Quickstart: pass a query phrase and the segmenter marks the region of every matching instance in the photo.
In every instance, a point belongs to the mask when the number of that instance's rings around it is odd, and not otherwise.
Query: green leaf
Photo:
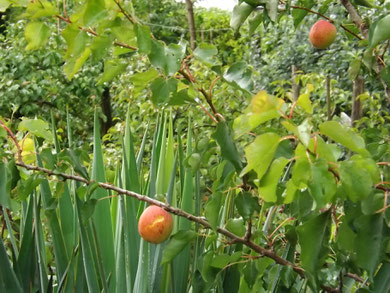
[[[245,21],[250,14],[255,8],[255,6],[250,5],[246,3],[242,2],[234,7],[233,10],[232,16],[230,21],[230,25],[234,30],[238,30]]]
[[[283,173],[285,167],[289,161],[289,160],[283,157],[279,157],[278,159],[274,160],[268,172],[262,178],[259,183],[259,193],[260,197],[264,199],[264,201],[269,202],[277,202],[277,196],[276,191],[279,180]]]
[[[326,161],[322,159],[320,159],[311,164],[311,177],[308,183],[309,190],[316,203],[316,208],[320,208],[327,204],[331,201],[333,197],[336,193],[337,188],[336,183],[336,179],[331,172],[328,171],[328,165]]]
[[[226,229],[240,237],[243,237],[245,234],[246,228],[245,230],[244,221],[242,218],[232,218],[230,219],[229,219],[226,225]]]
[[[32,22],[28,23],[25,29],[25,36],[28,43],[27,47],[26,45],[26,50],[34,50],[43,47],[47,42],[50,35],[50,31],[49,27],[45,24],[41,22]]]
[[[17,278],[15,273],[11,266],[11,262],[10,261],[2,239],[0,237],[0,260],[2,265],[0,267],[0,289],[4,290],[4,292],[12,292],[19,293],[23,292],[22,288],[18,279]]]
[[[385,262],[387,263],[383,263],[381,267],[375,276],[371,286],[372,286],[372,292],[376,293],[389,292],[390,290],[390,277],[389,279],[390,273],[390,262]]]
[[[266,5],[267,13],[270,19],[275,22],[277,18],[278,7],[279,1],[277,0],[270,0],[266,2]]]
[[[26,17],[31,19],[35,19],[43,17],[49,17],[54,16],[58,13],[56,8],[51,2],[47,1],[35,1],[29,3],[26,10],[24,14],[22,14],[22,17]]]
[[[97,62],[107,56],[112,45],[114,39],[112,35],[108,36],[96,36],[93,40],[91,44],[92,56],[93,61]]]
[[[126,61],[119,59],[115,59],[117,60],[105,60],[104,67],[104,72],[100,79],[99,78],[98,84],[102,84],[106,82],[110,81],[118,75],[122,73],[126,70],[128,64]]]
[[[296,135],[305,147],[309,145],[312,127],[312,126],[307,118],[302,124],[297,127],[291,122],[287,121],[287,120],[282,122],[282,125],[287,129]]]
[[[259,212],[260,211],[260,207],[258,201],[258,199],[252,196],[250,192],[244,192],[237,195],[234,202],[239,213],[244,219],[245,220],[249,220],[252,216],[255,211]]]
[[[330,138],[346,147],[355,152],[359,153],[363,156],[369,156],[369,154],[365,147],[364,139],[359,135],[355,133],[350,129],[343,126],[339,123],[335,121],[328,121],[323,123],[319,126],[321,133],[325,134]]]
[[[205,43],[202,43],[198,45],[198,46],[194,51],[194,56],[203,63],[208,66],[212,66],[217,65],[216,54],[217,56],[218,52],[217,48],[213,45]]]
[[[305,110],[306,113],[311,114],[313,113],[313,110],[312,105],[310,99],[310,93],[304,93],[299,96],[297,101],[297,105],[301,107]]]
[[[103,0],[87,0],[83,16],[83,25],[87,27],[88,27],[105,18],[106,14],[107,14],[105,8],[105,1]]]
[[[250,67],[248,66],[246,62],[237,62],[230,66],[229,68],[223,76],[226,81],[237,88],[249,93],[251,91],[252,91],[254,86],[252,78],[252,71]]]
[[[84,52],[85,48],[86,45],[90,37],[88,35],[85,31],[80,31],[77,26],[78,25],[72,24],[68,24],[66,28],[62,31],[62,34],[65,40],[67,45],[67,49],[66,53],[64,57],[65,60],[72,59],[73,59],[79,56]]]
[[[64,71],[70,81],[73,77],[83,65],[92,53],[91,49],[89,48],[85,48],[85,49],[81,55],[77,58],[68,60],[64,66]]]
[[[138,25],[134,28],[136,28],[137,41],[138,45],[138,51],[143,54],[149,54],[151,50],[151,32],[149,27],[145,25]]]
[[[254,170],[257,174],[257,178],[261,179],[267,170],[269,166],[273,159],[276,150],[279,144],[280,136],[274,133],[266,133],[256,138],[249,146],[245,148],[245,153],[247,160],[248,164],[241,173],[241,176],[247,173],[251,170]]]
[[[5,12],[10,5],[12,3],[8,0],[0,0],[0,12]]]
[[[19,131],[27,131],[36,136],[41,137],[45,139],[50,142],[53,140],[52,133],[50,130],[49,124],[46,122],[40,119],[33,119],[25,118],[23,117],[21,122],[19,123],[18,128]]]
[[[191,230],[180,230],[172,236],[167,244],[164,249],[161,264],[162,265],[169,262],[185,248],[188,244],[190,242],[197,237],[197,233]]]
[[[158,77],[151,83],[150,87],[152,92],[152,96],[151,99],[154,105],[156,105],[156,106],[168,103],[171,94],[175,92],[176,92],[177,88],[178,81],[174,78],[166,79],[162,77]]]
[[[234,136],[237,138],[241,137],[242,135],[246,134],[254,129],[261,124],[262,124],[270,120],[280,117],[280,115],[278,111],[274,109],[269,110],[269,111],[259,114],[251,112],[242,115],[237,117],[234,121],[233,127],[234,131]]]
[[[297,27],[305,17],[308,13],[309,12],[303,9],[295,9],[292,11],[292,15],[294,20],[294,26]],[[316,4],[316,1],[312,0],[299,0],[297,4],[298,6],[310,9]]]
[[[134,87],[134,93],[139,93],[146,89],[148,83],[158,77],[159,75],[158,71],[153,68],[150,68],[149,70],[142,72],[133,74],[130,78],[130,80],[132,83]]]
[[[216,140],[221,149],[221,154],[223,158],[231,162],[234,166],[237,172],[241,171],[243,166],[241,161],[241,157],[238,152],[235,144],[231,137],[230,131],[229,128],[225,122],[220,122],[217,124],[217,128],[215,132],[212,137]]]
[[[361,267],[367,270],[370,277],[372,278],[375,271],[376,271],[377,267],[380,262],[380,257],[382,252],[383,228],[383,214],[377,214],[373,215],[367,216],[362,216],[357,219],[354,223],[358,230],[358,231],[355,243],[356,259],[357,264]]]
[[[313,218],[306,222],[302,225],[297,228],[298,237],[301,248],[301,257],[302,267],[310,273],[314,275],[316,271],[321,268],[324,263],[328,250],[328,243],[330,238],[331,230],[331,215],[330,210]]]
[[[252,18],[248,20],[249,24],[249,35],[253,35],[253,34],[256,30],[259,25],[263,22],[263,14],[259,13]]]
[[[151,46],[151,51],[149,55],[149,59],[152,65],[158,68],[163,69],[166,75],[172,75],[177,72],[180,68],[182,59],[185,53],[185,47],[183,44],[177,45],[179,44],[170,44],[167,48],[164,43],[152,39]]]
[[[373,23],[370,28],[369,35],[369,41],[370,47],[371,49],[381,42],[386,40],[390,38],[390,15],[388,15]]]
[[[340,178],[342,185],[343,190],[347,196],[351,201],[356,202],[365,199],[371,192],[373,183],[370,175],[366,169],[361,168],[355,161],[352,160],[340,162]]]
[[[8,181],[8,169],[7,171],[8,164],[5,163],[0,161],[0,205],[6,208],[10,208],[10,193]]]
[[[217,192],[215,193],[214,193],[205,206],[205,215],[212,228],[214,229],[219,225],[220,211],[222,207],[222,193],[218,192]]]

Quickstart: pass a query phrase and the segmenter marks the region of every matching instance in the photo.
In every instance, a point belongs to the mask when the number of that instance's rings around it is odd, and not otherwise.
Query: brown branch
[[[0,121],[0,126],[5,129],[13,141],[17,149],[17,158],[19,162],[22,162],[22,149],[20,145],[17,140],[16,136],[14,134],[11,130],[11,129],[7,127],[5,123],[1,120]]]
[[[349,0],[340,0],[341,4],[345,7],[349,14],[351,18],[354,23],[358,28],[366,40],[368,36],[368,27],[367,25],[360,16],[358,12],[355,7],[351,4]]]
[[[124,16],[133,24],[137,23],[135,19],[121,6],[120,1],[121,0],[114,0],[114,1]]]
[[[205,89],[201,88],[196,88],[204,97],[206,101],[210,107],[214,115],[217,115],[218,113],[216,110],[215,106],[214,106],[211,98]],[[181,69],[177,72],[180,74],[187,80],[192,83],[194,82],[192,77],[186,72],[182,69]]]
[[[318,12],[305,7],[297,6],[291,6],[291,8],[295,9],[304,10],[313,14],[315,14],[327,20],[332,23],[334,23],[334,20]],[[345,25],[341,24],[340,25],[341,29],[342,28],[349,33],[360,40],[362,40],[362,37],[361,37],[346,27]]]
[[[315,14],[327,20],[332,23],[335,21],[325,15],[320,13],[316,11],[314,11],[308,8],[299,6],[291,5],[290,7],[294,9],[303,10],[304,10],[313,14]]]
[[[212,229],[211,225],[202,217],[198,217],[162,202],[140,194],[120,188],[110,184],[98,182],[99,187],[116,192],[120,194],[135,198],[140,201],[146,202],[152,205],[156,205],[173,214],[187,219],[200,224],[206,229]],[[289,266],[302,277],[304,277],[304,269],[292,263],[279,256],[274,252],[263,247],[247,239],[240,237],[221,227],[217,227],[215,231],[231,239],[235,243],[240,243],[247,246],[256,252],[262,255],[270,258],[280,265]],[[90,181],[82,177],[53,171],[45,168],[31,165],[21,162],[17,162],[16,165],[25,169],[44,173],[50,176],[54,176],[61,177],[65,180],[74,180],[89,185],[97,182],[94,181]]]
[[[113,45],[126,48],[136,51],[138,50],[138,48],[121,42],[115,41]],[[99,36],[95,31],[90,28],[86,28],[84,27],[78,26],[79,29],[88,33],[96,37]],[[73,22],[68,18],[66,18],[60,15],[56,15],[57,18],[66,22],[67,23],[71,24]]]

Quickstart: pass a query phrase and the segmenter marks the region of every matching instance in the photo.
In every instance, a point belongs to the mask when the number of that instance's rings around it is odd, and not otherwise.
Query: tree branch
[[[146,202],[152,205],[156,205],[173,214],[182,217],[194,222],[198,223],[207,229],[212,229],[211,225],[202,217],[198,217],[167,204],[143,195],[117,187],[107,183],[97,182],[99,187],[116,192],[120,194],[136,198],[137,200]],[[221,227],[217,227],[215,231],[233,240],[234,243],[240,243],[250,248],[261,255],[271,258],[278,264],[285,266],[289,266],[302,277],[304,277],[304,269],[282,258],[274,252],[263,247],[253,242],[249,239],[242,238]],[[45,168],[26,164],[23,162],[16,162],[17,166],[24,168],[28,170],[41,172],[51,176],[61,177],[66,180],[74,180],[89,185],[96,182],[94,181],[90,181],[82,177],[53,171]]]
[[[349,14],[352,20],[358,28],[364,37],[366,40],[368,36],[368,28],[367,24],[363,21],[358,12],[355,8],[350,2],[349,0],[340,0],[341,4],[345,7]]]

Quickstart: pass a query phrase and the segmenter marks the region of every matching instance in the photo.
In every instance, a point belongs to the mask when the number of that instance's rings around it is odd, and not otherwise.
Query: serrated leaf
[[[313,110],[312,105],[310,99],[310,94],[308,93],[302,93],[298,98],[297,102],[297,106],[298,106],[302,107],[305,111],[306,113],[311,114],[313,113]]]
[[[64,71],[70,81],[73,77],[79,70],[83,65],[92,53],[91,49],[89,48],[85,48],[81,55],[76,58],[68,59],[64,66]]]
[[[244,2],[242,2],[234,7],[233,10],[230,25],[234,30],[238,30],[245,21],[250,14],[255,8],[255,6],[250,5]]]
[[[252,91],[254,86],[252,76],[252,71],[250,67],[248,66],[246,62],[237,62],[230,66],[223,76],[226,81],[232,85],[249,93]]]
[[[310,121],[306,119],[301,125],[297,126],[296,126],[289,121],[283,121],[282,124],[285,128],[293,133],[297,136],[304,146],[308,147],[310,140],[312,125],[308,122]]]
[[[197,59],[203,63],[208,66],[213,66],[217,64],[216,56],[218,52],[217,48],[213,45],[205,43],[202,43],[198,45],[198,46],[194,51],[194,55]]]
[[[308,183],[309,190],[316,203],[316,208],[318,209],[322,207],[331,201],[333,197],[336,193],[337,188],[336,184],[336,180],[332,174],[332,173],[328,171],[328,165],[326,161],[322,159],[317,160],[317,161],[310,165],[311,169],[311,177]]]
[[[162,265],[169,262],[185,248],[188,244],[191,241],[197,237],[197,233],[191,230],[180,230],[172,236],[167,244],[164,249],[161,264]]]
[[[145,25],[137,25],[136,28],[136,33],[138,46],[138,50],[140,53],[149,54],[149,53],[151,50],[151,32],[149,27]]]
[[[335,121],[328,121],[323,123],[319,126],[321,133],[325,134],[330,138],[346,147],[355,152],[359,153],[364,156],[369,156],[369,154],[365,147],[364,139],[359,135],[355,133],[350,129],[343,126],[339,123]]]
[[[19,131],[27,131],[36,136],[41,137],[51,142],[53,138],[52,136],[52,132],[50,130],[49,124],[46,122],[40,119],[36,119],[22,118],[22,121],[19,123],[18,128]]]
[[[171,44],[167,47],[164,43],[154,40],[152,40],[151,45],[151,51],[149,55],[149,59],[152,65],[158,68],[163,69],[166,75],[172,75],[177,72],[180,68],[182,59],[185,53],[185,48],[184,44]]]
[[[366,216],[362,216],[358,218],[355,222],[355,224],[358,228],[358,232],[356,238],[355,244],[356,252],[356,261],[359,266],[367,270],[371,278],[380,262],[380,256],[382,251],[383,229],[383,214],[376,214],[374,215]]]
[[[25,29],[25,36],[28,43],[27,47],[26,45],[26,50],[34,50],[40,48],[46,44],[50,35],[50,31],[49,27],[45,24],[41,22],[32,22],[28,23]]]
[[[86,32],[84,31],[80,31],[77,26],[78,25],[72,24],[68,24],[66,28],[62,31],[62,34],[67,44],[67,50],[65,55],[64,58],[66,60],[77,57],[78,56],[85,50],[85,47],[89,38]]]
[[[347,196],[351,201],[356,202],[362,200],[368,196],[371,192],[373,183],[370,174],[364,168],[360,168],[355,161],[349,160],[351,161],[346,161],[340,162],[340,178],[342,185],[343,190]]]
[[[254,170],[257,174],[257,178],[260,179],[263,177],[273,159],[276,150],[279,144],[280,136],[274,133],[266,133],[254,139],[256,140],[249,145],[249,146],[245,148],[245,153],[247,160],[248,164],[241,173],[241,176],[249,172],[250,170]]]
[[[226,225],[226,229],[240,237],[244,236],[246,230],[244,224],[244,220],[241,218],[233,218],[229,219]]]
[[[245,192],[238,194],[235,199],[235,204],[237,209],[239,213],[245,220],[249,220],[252,216],[255,211],[260,211],[260,207],[258,201],[258,199],[254,197],[248,192]]]
[[[222,205],[222,193],[218,192],[214,193],[205,206],[205,215],[208,221],[214,230],[219,224],[219,216]]]
[[[152,96],[151,99],[154,105],[158,106],[163,104],[168,103],[170,95],[175,92],[176,92],[177,88],[178,81],[174,78],[166,79],[162,77],[158,77],[151,83],[150,87],[152,92]]]
[[[48,17],[56,15],[58,13],[56,8],[51,2],[47,1],[35,1],[29,3],[25,12],[22,16],[25,17],[32,19],[35,19],[43,17]]]
[[[260,114],[256,114],[251,112],[244,114],[236,118],[234,121],[233,127],[234,131],[234,136],[237,138],[249,132],[254,129],[261,124],[273,119],[280,117],[280,115],[278,111],[274,109],[272,109],[268,111]]]
[[[264,201],[269,202],[277,202],[277,196],[276,191],[279,180],[283,173],[285,167],[289,161],[289,160],[283,157],[281,157],[273,161],[267,173],[263,177],[260,181],[259,186],[259,193],[260,197],[264,199]]]
[[[331,215],[330,210],[313,218],[306,222],[302,225],[297,228],[298,237],[301,248],[301,257],[302,267],[310,273],[314,275],[316,271],[321,268],[324,262],[327,255],[328,248],[328,244],[330,237]]]
[[[294,20],[294,26],[297,27],[305,17],[308,13],[308,11],[303,9],[295,9],[292,11],[292,15]],[[298,2],[298,4],[299,6],[304,7],[308,9],[311,9],[316,3],[316,1],[312,0],[302,0]]]
[[[102,83],[110,81],[118,75],[122,73],[126,70],[128,63],[123,60],[117,59],[115,60],[105,60],[104,67],[104,72],[100,79],[99,78],[98,84],[102,84]]]
[[[243,166],[241,161],[241,157],[238,152],[235,144],[231,136],[229,128],[225,122],[220,122],[217,124],[217,128],[213,136],[213,137],[217,142],[221,149],[221,153],[222,157],[231,162],[234,166],[237,172],[240,172]]]
[[[387,15],[371,25],[373,26],[370,28],[369,35],[369,40],[370,48],[374,48],[377,44],[390,38],[390,15]]]
[[[131,74],[130,80],[132,83],[134,87],[134,93],[139,93],[146,89],[150,81],[151,81],[158,77],[159,75],[158,71],[153,68],[150,68],[149,70],[142,72],[136,73],[132,75]]]
[[[87,27],[88,27],[101,20],[106,16],[105,1],[103,0],[87,0],[87,4],[86,4],[83,16],[83,25]]]

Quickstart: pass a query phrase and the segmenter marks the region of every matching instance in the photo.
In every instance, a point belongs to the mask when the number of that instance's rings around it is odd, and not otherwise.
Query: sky
[[[237,0],[200,0],[194,5],[198,6],[207,7],[205,8],[215,7],[220,8],[226,10],[232,11],[234,6],[237,2]]]

